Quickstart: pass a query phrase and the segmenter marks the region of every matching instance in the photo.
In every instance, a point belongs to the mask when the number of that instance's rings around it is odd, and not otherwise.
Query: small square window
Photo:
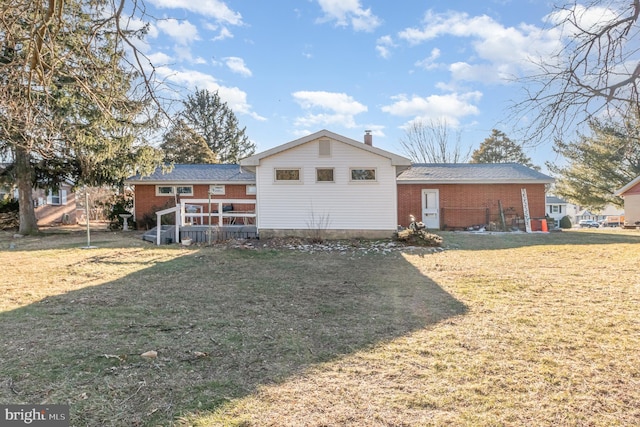
[[[376,181],[376,169],[358,169],[354,168],[350,170],[350,172],[352,181]]]
[[[224,195],[226,194],[226,190],[225,185],[210,185],[210,194],[213,195]]]
[[[275,169],[275,181],[300,181],[300,169]]]
[[[246,195],[256,195],[257,193],[257,189],[256,185],[246,185]]]
[[[334,169],[332,168],[317,168],[316,171],[316,181],[319,182],[334,182]]]

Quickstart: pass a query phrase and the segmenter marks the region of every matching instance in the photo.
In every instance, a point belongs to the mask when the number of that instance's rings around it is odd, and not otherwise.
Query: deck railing
[[[196,219],[200,220],[200,225],[213,225],[221,226],[227,224],[234,224],[237,220],[242,219],[244,223],[251,221],[255,222],[256,215],[255,212],[256,199],[182,199],[178,206],[180,210],[180,226],[184,226],[189,219],[192,221]],[[225,206],[231,206],[234,205],[253,205],[253,210],[239,210],[235,209],[226,211]]]
[[[156,240],[156,244],[160,246],[161,236],[161,216],[168,214],[175,213],[175,242],[180,242],[180,227],[186,227],[188,218],[192,221],[197,218],[203,226],[216,226],[233,225],[238,219],[242,219],[245,224],[250,221],[255,222],[256,215],[255,211],[256,199],[183,199],[176,206],[156,212],[157,219]],[[240,206],[247,205],[253,206],[253,210],[225,210],[225,206],[231,206],[235,204]]]

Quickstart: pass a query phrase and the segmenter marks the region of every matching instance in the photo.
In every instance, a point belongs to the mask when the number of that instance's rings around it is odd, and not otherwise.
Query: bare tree
[[[461,136],[459,131],[452,132],[446,120],[434,120],[424,121],[419,119],[412,122],[405,130],[405,135],[400,140],[400,144],[404,152],[413,162],[420,163],[462,163],[468,161],[471,150],[463,151],[460,140]]]
[[[640,15],[640,0],[592,0],[583,4],[573,1],[565,3],[548,16],[548,21],[562,35],[563,47],[558,53],[533,60],[539,71],[521,79],[526,93],[524,100],[514,105],[511,120],[520,120],[525,116],[529,121],[524,138],[530,141],[540,141],[548,137],[560,139],[569,131],[573,132],[574,127],[585,124],[593,117],[604,117],[627,116],[630,108],[638,110],[640,103],[640,52],[638,19]]]

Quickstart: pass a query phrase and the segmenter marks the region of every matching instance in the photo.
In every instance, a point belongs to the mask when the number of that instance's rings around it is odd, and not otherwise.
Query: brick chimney
[[[371,130],[365,130],[364,140],[364,144],[371,146],[373,145]]]

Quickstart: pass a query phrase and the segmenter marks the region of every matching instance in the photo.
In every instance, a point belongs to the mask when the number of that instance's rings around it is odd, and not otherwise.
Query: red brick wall
[[[440,226],[450,228],[486,224],[488,207],[490,221],[499,222],[499,212],[498,201],[501,201],[508,225],[512,224],[510,220],[516,217],[523,218],[523,211],[521,195],[521,188],[526,188],[531,218],[541,218],[545,216],[545,184],[441,184],[437,185],[419,184],[398,184],[398,216],[399,224],[406,227],[409,222],[409,215],[413,214],[418,218],[422,218],[422,189],[439,189],[440,217]]]
[[[141,220],[146,213],[155,219],[155,212],[166,208],[175,206],[175,200],[173,195],[169,196],[156,196],[156,185],[135,184],[135,215],[137,220]],[[225,187],[225,195],[212,195],[212,200],[219,199],[255,199],[255,195],[246,195],[246,184],[235,184],[231,185],[227,184]],[[194,196],[182,197],[190,199],[208,199],[208,194],[209,184],[203,184],[201,185],[193,185]],[[239,205],[234,205],[234,210],[253,210],[255,205]],[[204,210],[206,213],[206,206]]]

